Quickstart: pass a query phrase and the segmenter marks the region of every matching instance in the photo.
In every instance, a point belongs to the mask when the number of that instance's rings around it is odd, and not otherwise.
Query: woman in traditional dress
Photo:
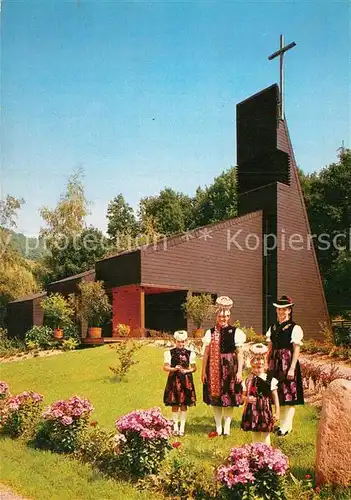
[[[302,344],[303,332],[302,328],[293,321],[292,316],[292,309],[294,305],[293,300],[284,294],[273,306],[276,308],[277,322],[269,328],[266,334],[267,340],[269,341],[267,357],[269,374],[278,380],[278,393],[281,410],[280,426],[277,431],[278,436],[286,436],[292,429],[295,410],[295,406],[304,404],[303,389],[300,366],[298,361],[300,350]]]
[[[280,408],[277,390],[279,381],[266,372],[266,359],[267,347],[262,344],[256,344],[250,348],[251,354],[250,362],[252,370],[245,381],[243,395],[245,403],[241,426],[244,431],[252,431],[252,442],[262,442],[270,446],[270,434],[273,430],[275,424],[279,419]],[[272,406],[273,401],[275,408],[275,413],[273,415]]]
[[[164,393],[164,405],[172,407],[172,417],[174,425],[174,430],[175,434],[184,435],[187,411],[187,406],[194,406],[196,403],[196,397],[192,373],[196,372],[196,357],[195,352],[185,348],[185,342],[187,339],[187,331],[175,331],[174,336],[176,343],[176,347],[165,352],[164,357],[164,363],[163,370],[169,373]],[[178,429],[179,418],[180,416],[180,426]]]
[[[239,407],[242,403],[242,378],[243,360],[242,347],[246,340],[246,336],[243,331],[229,324],[233,302],[229,297],[224,296],[217,298],[216,305],[216,322],[215,326],[206,332],[203,341],[205,348],[203,360],[201,380],[203,384],[203,401],[207,404],[213,407],[217,435],[229,435],[233,407]],[[222,418],[224,418],[224,425],[222,425]]]

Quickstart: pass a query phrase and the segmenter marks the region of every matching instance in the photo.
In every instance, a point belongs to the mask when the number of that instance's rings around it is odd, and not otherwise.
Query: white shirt
[[[302,328],[298,325],[295,325],[292,331],[291,342],[291,343],[295,343],[297,345],[303,345],[302,338],[303,340],[303,332]],[[271,328],[269,328],[266,334],[266,337],[268,341],[270,341],[271,335]]]
[[[273,377],[271,380],[270,388],[272,390],[270,391],[277,390],[278,386],[278,381],[277,379]],[[266,381],[267,377],[267,373],[263,373],[259,375],[256,375],[262,379],[262,380]],[[248,379],[248,376],[245,381],[242,385],[243,385],[243,390],[247,391],[246,383]],[[254,374],[251,375],[255,376]]]
[[[170,350],[164,352],[164,364],[171,364],[171,355]],[[196,355],[195,351],[192,351],[190,352],[189,365],[193,365],[196,364]]]
[[[234,336],[235,346],[238,347],[242,347],[243,345],[246,341],[246,336],[244,332],[240,329],[236,327]],[[202,340],[204,347],[208,346],[210,344],[211,340],[211,331],[210,329],[206,331],[204,336]],[[234,332],[234,326],[233,328],[233,334]],[[229,333],[231,333],[230,331],[229,329]]]

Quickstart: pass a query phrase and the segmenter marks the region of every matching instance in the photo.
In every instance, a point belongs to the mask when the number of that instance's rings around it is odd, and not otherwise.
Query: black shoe
[[[277,435],[281,437],[283,437],[289,434],[290,431],[282,431],[280,428],[277,432]]]

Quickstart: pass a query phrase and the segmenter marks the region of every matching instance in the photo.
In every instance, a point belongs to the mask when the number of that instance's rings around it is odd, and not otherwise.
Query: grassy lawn
[[[92,417],[103,427],[112,429],[117,417],[135,409],[162,406],[164,414],[170,416],[170,411],[161,404],[167,375],[162,371],[163,349],[147,346],[137,353],[138,364],[133,366],[125,382],[114,382],[108,367],[113,364],[115,355],[113,350],[103,346],[45,358],[38,358],[3,364],[0,378],[8,383],[12,394],[31,389],[42,393],[47,404],[59,399],[70,397],[75,394],[86,397],[92,402],[95,408]],[[32,450],[15,441],[4,438],[1,442],[1,454],[2,458],[1,481],[28,496],[42,500],[48,498],[68,499],[151,498],[138,492],[128,484],[105,479],[89,467],[64,457],[41,451]],[[209,439],[208,434],[214,427],[211,408],[202,403],[202,389],[200,381],[200,365],[195,375],[198,403],[196,407],[189,410],[185,437],[181,439],[182,443],[181,453],[186,453],[190,459],[216,465],[226,456],[231,447],[251,442],[251,435],[240,430],[241,409],[235,409],[231,436],[226,439],[222,437]],[[283,439],[273,436],[272,445],[280,448],[289,457],[293,474],[298,477],[313,473],[317,422],[317,413],[313,408],[306,405],[297,409],[294,433]]]

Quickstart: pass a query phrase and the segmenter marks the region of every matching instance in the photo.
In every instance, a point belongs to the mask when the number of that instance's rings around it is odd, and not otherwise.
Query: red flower
[[[90,426],[95,427],[97,426],[98,422],[96,421],[92,421],[90,424]]]
[[[250,395],[254,396],[257,395],[257,388],[256,386],[252,386],[250,390]]]
[[[181,446],[182,443],[178,441],[177,441],[173,443],[172,446],[173,448],[177,448]]]
[[[305,479],[310,479],[313,477],[309,474],[306,474],[305,477]]]
[[[213,438],[218,436],[218,433],[215,431],[213,431],[209,433],[208,436],[209,438]]]

